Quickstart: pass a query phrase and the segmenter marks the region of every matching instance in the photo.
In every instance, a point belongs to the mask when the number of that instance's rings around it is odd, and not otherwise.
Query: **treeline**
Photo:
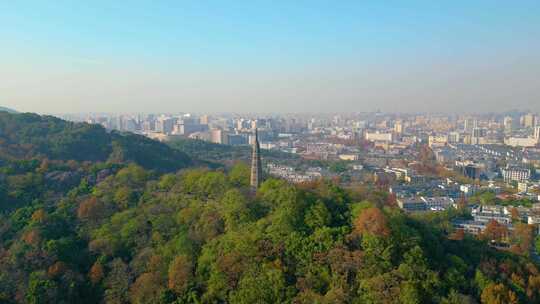
[[[50,206],[37,201],[0,218],[0,300],[8,303],[344,303],[539,303],[540,274],[536,265],[524,257],[496,251],[481,241],[466,237],[447,238],[451,230],[447,216],[439,215],[437,219],[411,218],[392,206],[393,201],[386,192],[369,188],[345,190],[330,182],[323,182],[294,186],[280,180],[267,179],[254,197],[248,189],[249,167],[238,163],[230,172],[189,170],[174,174],[156,175],[136,165],[123,167],[93,186],[78,185]]]

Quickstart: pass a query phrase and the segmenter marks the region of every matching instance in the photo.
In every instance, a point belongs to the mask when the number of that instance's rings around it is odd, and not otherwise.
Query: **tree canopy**
[[[360,303],[540,303],[540,271],[522,243],[515,243],[510,251],[497,251],[488,245],[489,240],[505,237],[505,232],[492,222],[484,241],[452,230],[448,223],[451,213],[411,217],[397,208],[387,193],[375,187],[343,188],[331,181],[321,181],[295,186],[282,180],[268,178],[254,195],[249,187],[247,167],[240,163],[228,171],[191,168],[166,173],[146,168],[145,163],[108,161],[112,157],[127,157],[113,150],[112,135],[94,126],[58,122],[54,119],[22,115],[17,124],[51,123],[52,129],[75,128],[98,133],[109,148],[91,147],[96,159],[64,157],[76,152],[67,146],[52,144],[55,132],[44,132],[30,127],[25,131],[1,128],[2,138],[14,145],[3,149],[10,154],[2,160],[0,183],[0,303]],[[525,226],[518,228],[520,238],[532,244],[531,230]],[[145,149],[145,140],[138,143],[124,143],[129,149]],[[27,134],[27,139],[16,139],[12,133]],[[49,155],[47,158],[27,157],[33,153]],[[43,142],[34,136],[49,138]]]

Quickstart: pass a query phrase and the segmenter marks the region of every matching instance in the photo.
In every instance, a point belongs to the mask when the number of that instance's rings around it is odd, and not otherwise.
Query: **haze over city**
[[[540,105],[540,1],[402,1],[390,4],[379,1],[294,1],[260,2],[227,1],[191,2],[164,1],[144,3],[97,1],[85,2],[28,1],[0,3],[0,40],[0,104],[21,111],[45,113],[116,112],[343,112],[379,110],[397,112],[500,112],[512,109],[539,111]]]

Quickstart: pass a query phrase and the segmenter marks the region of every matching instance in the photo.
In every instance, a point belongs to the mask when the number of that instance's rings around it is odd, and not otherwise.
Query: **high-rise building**
[[[167,117],[161,117],[156,123],[155,128],[157,132],[165,133],[166,134],[170,134],[173,130],[174,126],[176,122],[176,119]]]
[[[521,122],[524,128],[525,127],[534,127],[536,124],[536,117],[534,114],[530,113],[526,114],[521,117]]]
[[[533,136],[536,141],[536,142],[540,144],[540,126],[536,126],[534,130],[534,132]]]
[[[512,131],[512,127],[513,121],[512,117],[508,116],[506,117],[505,117],[503,121],[504,129],[505,132],[510,132]]]
[[[448,142],[451,143],[459,143],[460,141],[460,133],[458,132],[450,132],[448,135]]]
[[[482,169],[480,166],[473,164],[468,164],[462,168],[462,173],[466,176],[472,179],[479,179]]]
[[[481,128],[475,127],[472,131],[472,135],[471,140],[472,140],[471,144],[477,145],[478,144],[482,144],[485,142],[485,138],[487,134],[487,130],[485,128]]]
[[[501,169],[501,172],[505,182],[507,182],[516,181],[521,182],[529,180],[531,173],[530,169],[518,167],[509,167]]]
[[[433,135],[428,137],[428,143],[429,147],[433,148],[434,147],[438,147],[445,146],[448,142],[448,137],[445,135]]]
[[[220,129],[212,129],[210,132],[211,136],[210,137],[210,141],[214,143],[223,144],[228,144],[228,137],[225,131],[224,131]]]
[[[244,129],[248,127],[249,121],[245,120],[241,118],[241,119],[236,120],[236,129],[239,131]]]
[[[252,146],[252,160],[251,167],[250,186],[254,192],[259,187],[262,180],[262,165],[260,155],[260,148],[258,138],[258,132],[255,128],[255,141]]]
[[[199,120],[195,120],[190,118],[184,118],[176,125],[175,129],[175,133],[181,135],[188,136],[196,132],[204,132],[208,131],[208,125],[206,124],[201,124],[200,125]]]
[[[394,132],[398,134],[401,134],[403,132],[403,128],[402,121],[399,120],[395,122],[394,127]]]
[[[209,123],[209,116],[207,115],[202,115],[199,120],[199,123],[203,125],[208,125]]]
[[[464,120],[464,128],[465,132],[471,133],[473,129],[477,127],[478,126],[478,122],[476,119],[472,118],[468,118]]]

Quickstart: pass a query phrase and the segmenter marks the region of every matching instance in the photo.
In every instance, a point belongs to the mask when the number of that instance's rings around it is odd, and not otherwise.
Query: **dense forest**
[[[11,115],[0,113],[0,211],[0,303],[377,303],[540,303],[540,274],[538,265],[526,256],[495,250],[484,241],[453,231],[449,221],[459,210],[424,216],[408,216],[395,207],[395,200],[385,191],[369,184],[344,189],[330,180],[294,186],[282,180],[267,178],[255,194],[249,190],[249,167],[240,161],[229,170],[197,169],[185,154],[139,136],[109,133],[97,126],[64,122],[55,118],[24,114]]]

